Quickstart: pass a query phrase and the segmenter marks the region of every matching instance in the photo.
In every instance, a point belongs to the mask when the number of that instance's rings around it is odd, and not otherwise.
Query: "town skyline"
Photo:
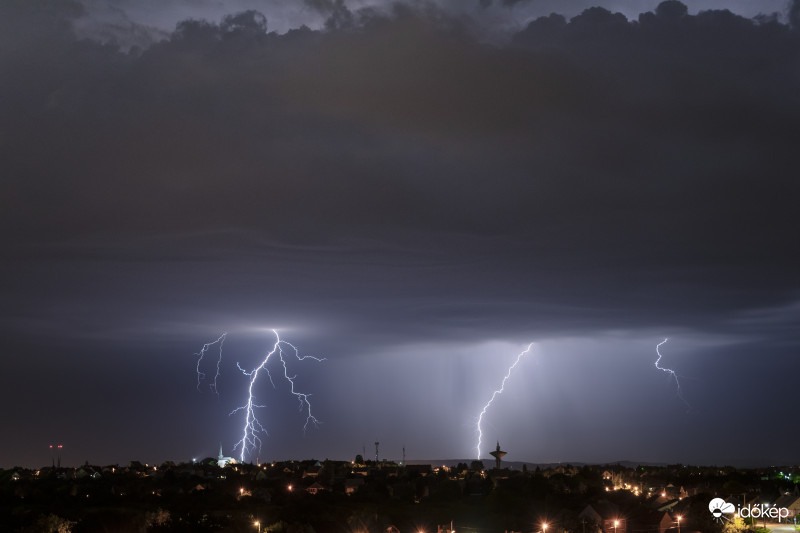
[[[316,531],[360,530],[364,532],[441,531],[583,531],[603,533],[703,531],[708,532],[745,533],[761,526],[777,533],[794,531],[800,509],[797,467],[749,469],[689,466],[559,465],[511,470],[503,465],[486,465],[478,461],[448,465],[403,465],[392,462],[365,460],[361,455],[350,461],[288,461],[250,465],[228,461],[222,455],[186,463],[149,464],[133,461],[123,465],[83,465],[73,468],[51,467],[0,471],[0,507],[15,511],[0,514],[0,527],[28,527],[40,530],[91,531],[113,528],[119,531],[193,531],[200,528],[248,532],[252,526],[270,531],[297,531],[311,527]]]

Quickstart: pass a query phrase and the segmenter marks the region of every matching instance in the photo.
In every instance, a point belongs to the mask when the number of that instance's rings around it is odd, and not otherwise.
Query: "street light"
[[[615,533],[617,533],[617,529],[619,525],[619,520],[615,520],[614,523],[614,529]]]
[[[258,529],[258,533],[260,533],[260,521],[255,521],[254,524]]]
[[[678,515],[677,518],[677,525],[678,533],[680,533],[680,524],[682,517],[683,516]]]
[[[542,532],[545,533],[547,532],[548,525],[545,521],[545,523],[542,523]]]

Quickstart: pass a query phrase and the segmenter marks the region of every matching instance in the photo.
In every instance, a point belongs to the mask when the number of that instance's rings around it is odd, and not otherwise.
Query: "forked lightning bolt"
[[[687,402],[685,398],[683,397],[679,379],[675,371],[671,369],[658,366],[662,356],[659,349],[663,345],[669,340],[666,337],[663,341],[657,344],[656,349],[658,357],[655,363],[656,368],[671,375],[676,383],[676,391],[679,398],[686,404],[687,408],[691,409],[691,405]]]
[[[201,363],[207,351],[213,346],[219,344],[219,354],[216,365],[216,372],[212,383],[209,384],[209,388],[216,394],[218,395],[217,386],[217,381],[220,375],[220,366],[222,358],[222,347],[227,333],[223,333],[218,339],[212,342],[205,344],[200,351],[195,355],[199,356],[197,362],[197,388],[199,392],[201,389],[201,382],[206,378],[206,374],[200,370]]]
[[[294,345],[282,340],[276,330],[272,330],[275,335],[276,339],[271,351],[267,353],[260,365],[248,372],[237,363],[237,366],[241,372],[250,378],[247,402],[230,413],[232,415],[240,411],[245,411],[245,419],[242,438],[234,446],[234,450],[240,447],[240,459],[243,463],[247,454],[257,448],[260,450],[262,442],[258,434],[267,434],[266,430],[255,415],[255,408],[264,407],[254,402],[254,386],[259,374],[263,370],[267,375],[273,385],[272,376],[268,370],[267,365],[273,356],[277,356],[283,368],[283,376],[291,385],[291,393],[299,400],[299,410],[306,413],[306,421],[304,427],[305,432],[310,424],[316,426],[319,422],[312,414],[309,398],[310,394],[295,391],[295,376],[289,376],[288,368],[284,350],[291,351],[295,358],[300,361],[307,359],[312,359],[318,362],[324,361],[326,359],[309,356],[301,356],[298,349]]]
[[[495,390],[488,402],[483,408],[478,418],[477,424],[478,440],[476,448],[477,454],[477,459],[481,460],[481,451],[482,433],[481,426],[482,420],[487,411],[497,396],[503,392],[506,383],[514,369],[520,362],[523,356],[524,356],[531,351],[533,343],[530,343],[527,348],[518,355],[514,363],[509,368],[503,380],[499,389]]]

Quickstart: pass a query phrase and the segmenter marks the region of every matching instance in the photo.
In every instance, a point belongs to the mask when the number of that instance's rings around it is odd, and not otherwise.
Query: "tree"
[[[745,523],[744,519],[738,516],[734,516],[731,520],[724,525],[723,529],[723,533],[743,533],[748,530],[747,524]]]
[[[170,512],[160,507],[154,511],[151,511],[145,514],[146,527],[148,528],[166,526],[170,521]]]
[[[60,517],[54,514],[49,514],[39,518],[36,522],[33,531],[45,533],[71,533],[73,526],[77,523]]]

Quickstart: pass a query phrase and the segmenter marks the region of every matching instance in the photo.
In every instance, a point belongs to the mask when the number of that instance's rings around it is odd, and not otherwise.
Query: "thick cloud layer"
[[[674,334],[722,342],[764,343],[776,359],[795,350],[800,257],[795,250],[800,94],[800,33],[770,16],[753,20],[722,10],[691,14],[685,5],[671,0],[633,19],[595,6],[570,19],[555,14],[532,21],[498,46],[478,38],[481,21],[430,3],[353,9],[340,2],[309,2],[307,8],[330,21],[320,28],[271,33],[270,14],[249,9],[217,20],[186,19],[163,41],[144,39],[131,51],[75,36],[95,8],[80,3],[11,1],[0,5],[0,139],[3,266],[1,329],[21,352],[46,353],[49,339],[82,367],[96,361],[63,344],[99,343],[104,347],[148,338],[155,353],[174,341],[185,351],[216,333],[268,326],[290,328],[334,360],[384,354],[382,371],[391,372],[401,346],[424,344],[455,353],[498,338],[513,345],[535,339],[592,338],[614,332],[640,339]],[[178,374],[184,361],[166,363]],[[754,459],[758,449],[736,452]]]

